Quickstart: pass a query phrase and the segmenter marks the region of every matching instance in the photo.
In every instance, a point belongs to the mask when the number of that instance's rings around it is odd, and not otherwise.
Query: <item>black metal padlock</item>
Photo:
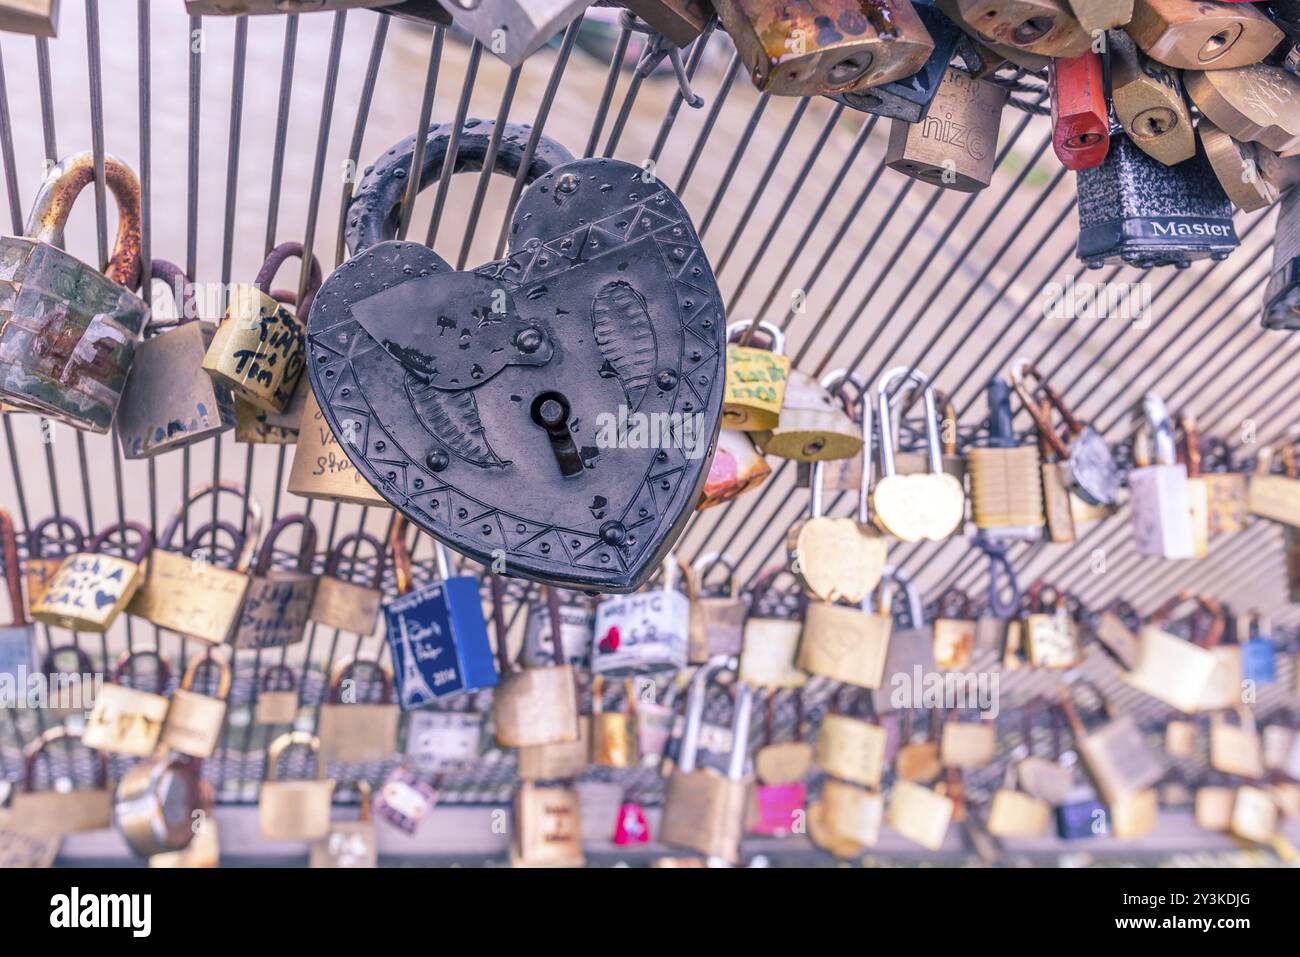
[[[530,182],[512,216],[508,257],[462,273],[418,243],[392,241],[415,145],[413,136],[391,148],[366,175],[351,204],[345,234],[352,256],[321,286],[307,324],[309,380],[329,425],[361,475],[412,521],[452,548],[513,575],[568,588],[621,592],[635,589],[657,568],[687,522],[700,495],[722,416],[725,327],[721,297],[689,216],[676,195],[643,168],[611,159],[576,160],[557,143],[541,136],[525,175]],[[438,124],[428,130],[420,186],[435,180],[455,142],[454,171],[481,169],[493,141],[494,123],[469,119],[461,130]],[[511,124],[502,129],[493,169],[513,177],[524,162],[530,127]]]
[[[1077,171],[1077,180],[1080,229],[1076,254],[1091,268],[1121,262],[1141,268],[1168,265],[1183,267],[1200,258],[1225,259],[1239,243],[1232,223],[1232,208],[1199,142],[1196,157],[1169,167],[1150,157],[1121,132],[1113,134],[1109,151],[1099,167]]]
[[[830,98],[855,110],[914,123],[920,122],[925,116],[942,80],[945,69],[953,58],[961,32],[948,18],[925,0],[915,0],[914,8],[934,42],[934,51],[920,71],[909,77],[877,86],[830,95]]]

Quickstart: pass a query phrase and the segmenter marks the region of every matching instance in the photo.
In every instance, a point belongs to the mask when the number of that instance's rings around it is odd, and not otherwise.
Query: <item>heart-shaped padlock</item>
[[[496,171],[516,177],[527,158],[526,188],[513,214],[508,257],[459,273],[433,251],[416,243],[392,241],[414,149],[414,136],[395,146],[368,172],[350,207],[346,235],[352,255],[322,286],[308,321],[308,367],[311,384],[327,421],[358,470],[389,502],[437,539],[483,563],[504,558],[506,573],[568,588],[623,592],[637,588],[661,562],[686,523],[701,491],[722,414],[724,325],[721,297],[688,214],[674,193],[639,167],[611,159],[577,160],[543,135],[530,151],[530,127],[508,124],[493,151],[493,123],[470,119],[461,130],[435,124],[427,134],[420,184],[436,179],[454,143],[454,170],[479,169],[490,155]]]

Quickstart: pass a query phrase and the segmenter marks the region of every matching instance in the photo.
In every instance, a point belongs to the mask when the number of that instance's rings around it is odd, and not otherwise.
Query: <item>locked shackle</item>
[[[1151,445],[1151,465],[1174,465],[1177,460],[1176,438],[1173,423],[1163,399],[1154,392],[1146,392],[1141,403],[1141,412],[1147,430],[1144,434],[1148,435]],[[1135,462],[1137,458],[1137,445],[1135,440]]]
[[[852,417],[852,405],[861,403],[861,433],[863,440],[861,470],[858,500],[858,521],[863,524],[870,522],[870,488],[873,475],[872,462],[872,438],[874,418],[866,381],[856,373],[844,368],[833,370],[824,375],[818,384],[833,397],[843,397],[845,386],[851,384],[857,389],[858,395],[857,403],[846,403],[847,409]],[[824,492],[824,461],[818,460],[813,465],[811,480],[813,517],[821,515]]]
[[[677,574],[680,572],[687,584],[688,592],[693,599],[697,590],[697,585],[692,568],[671,549],[665,555],[661,563],[661,571],[663,583],[661,591],[667,594],[675,590]]]
[[[253,574],[264,577],[271,571],[274,558],[274,544],[284,530],[294,525],[301,525],[301,536],[298,559],[296,566],[298,572],[307,573],[311,571],[316,550],[317,534],[315,523],[304,513],[294,513],[281,517],[272,524],[258,552],[253,568]]]
[[[50,168],[33,203],[23,236],[60,248],[64,247],[64,230],[73,205],[80,192],[95,179],[94,154],[90,151],[82,151],[68,156]],[[108,278],[134,292],[139,284],[141,268],[141,225],[139,180],[131,168],[115,156],[103,154],[104,181],[116,198],[119,216],[118,229],[111,258],[102,271]]]
[[[152,659],[157,663],[157,682],[155,688],[155,693],[162,694],[170,681],[171,669],[167,660],[158,649],[138,649],[123,651],[117,659],[111,671],[110,677],[111,683],[120,684],[123,673],[129,671],[133,677],[135,673],[134,661],[141,658]]]
[[[737,563],[723,552],[711,552],[700,555],[692,564],[692,568],[698,588],[701,593],[705,591],[705,580],[709,573],[716,567],[722,567],[728,575],[724,581],[728,587],[727,591],[731,597],[735,597],[737,589],[736,574]]]
[[[175,325],[183,325],[192,321],[197,321],[200,317],[194,283],[188,275],[177,265],[167,260],[153,259],[151,263],[150,276],[151,280],[161,280],[171,292],[179,317]]]
[[[345,239],[352,256],[377,243],[396,238],[399,232],[402,206],[408,190],[412,164],[416,150],[416,135],[412,134],[388,149],[377,162],[367,169],[348,209]],[[489,154],[497,127],[493,120],[467,119],[462,127],[441,123],[432,124],[425,134],[423,159],[415,191],[422,190],[442,177],[450,153],[454,150],[450,173],[481,170]],[[515,177],[527,162],[524,186],[576,158],[560,144],[545,135],[539,135],[530,153],[529,146],[535,130],[528,124],[507,123],[502,128],[493,159],[493,172]]]
[[[784,355],[786,339],[783,331],[773,323],[767,320],[761,320],[756,323],[749,320],[740,320],[726,325],[726,343],[732,344],[738,335],[743,340],[752,338],[752,334],[747,331],[751,329],[764,333],[769,339],[768,351],[778,355]],[[750,342],[741,342],[748,347],[753,347]]]
[[[37,759],[44,754],[49,745],[59,740],[81,742],[82,731],[71,729],[63,725],[57,725],[47,729],[23,748],[24,775],[23,780],[23,790],[29,794],[35,791],[35,767]],[[107,788],[108,766],[105,752],[95,749],[90,749],[96,754],[96,786],[101,789]]]
[[[206,522],[193,531],[183,545],[183,553],[192,556],[203,547],[204,537],[214,542],[213,553],[206,559],[216,566],[218,564],[215,543],[217,534],[222,533],[229,537],[231,544],[230,554],[232,562],[236,559],[244,545],[244,536],[235,524],[220,519],[216,522]]]
[[[322,573],[325,576],[337,578],[339,568],[344,558],[344,551],[348,545],[354,542],[363,543],[370,546],[376,554],[376,565],[370,588],[377,590],[381,588],[384,570],[386,565],[386,551],[383,544],[373,535],[359,531],[341,536],[327,555]],[[409,582],[409,560],[406,567],[408,584]],[[355,566],[355,554],[351,561]],[[405,519],[399,516],[399,522]],[[399,587],[399,593],[403,593]],[[399,576],[399,586],[401,581]]]
[[[723,671],[736,672],[739,663],[734,656],[716,655],[699,667],[692,678],[687,699],[687,712],[678,767],[682,773],[692,773],[696,768],[700,735],[703,721],[708,685]],[[753,688],[745,682],[736,682],[737,686],[732,727],[732,749],[729,756],[727,777],[735,781],[743,778],[748,749],[748,742],[753,700]]]
[[[10,627],[24,627],[27,623],[25,617],[16,533],[11,514],[5,508],[0,508],[0,547],[3,559],[6,587],[11,607],[11,618]]]
[[[264,295],[271,295],[270,284],[281,267],[289,258],[302,258],[306,251],[303,242],[289,241],[280,244],[273,248],[256,275],[253,284]],[[311,258],[306,287],[297,314],[304,322],[308,317],[314,297],[324,281],[319,259],[313,254]]]
[[[874,591],[867,593],[860,604],[860,610],[867,613],[876,614],[882,617],[892,617],[893,597],[893,592],[897,582],[896,576],[897,568],[888,565],[883,568],[881,578]]]
[[[53,541],[60,546],[56,557],[63,557],[85,550],[86,539],[81,526],[75,520],[60,515],[56,515],[41,520],[31,527],[28,537],[28,551],[31,558],[36,559],[45,558],[45,545],[47,544],[44,533],[47,528],[55,528],[72,532],[65,543],[61,535]]]
[[[215,697],[219,700],[226,700],[229,695],[233,679],[233,672],[229,663],[224,658],[213,656],[209,648],[209,653],[205,655],[196,657],[188,666],[182,677],[179,687],[184,690],[192,690],[197,679],[198,674],[201,669],[210,665],[218,668],[218,688]]]
[[[942,472],[942,464],[937,405],[933,385],[925,374],[914,368],[899,366],[886,372],[877,383],[877,394],[882,472],[886,477],[896,474],[895,464],[892,413],[892,402],[898,395],[891,395],[891,387],[898,381],[905,378],[922,390],[926,419],[927,454],[931,473],[936,474]]]
[[[340,659],[332,668],[329,686],[329,702],[334,703],[343,703],[343,682],[352,677],[359,666],[371,666],[377,674],[381,691],[381,701],[386,704],[392,701],[392,677],[389,668],[377,659],[358,657]]]
[[[309,732],[303,731],[291,731],[283,734],[273,740],[268,749],[265,780],[269,782],[279,780],[279,760],[287,749],[294,747],[306,747],[317,756],[317,778],[321,777],[323,769],[320,759],[320,750],[321,746],[319,738]]]
[[[1186,465],[1188,478],[1199,477],[1202,473],[1202,461],[1201,442],[1195,417],[1193,413],[1185,412],[1179,414],[1176,420],[1177,457]]]
[[[1048,404],[1060,414],[1071,434],[1076,435],[1083,431],[1082,425],[1064,403],[1060,395],[1047,384],[1030,359],[1020,356],[1013,361],[1009,369],[1011,384],[1035,423],[1042,437],[1060,459],[1065,460],[1071,457],[1065,441],[1053,426],[1047,413],[1038,403],[1026,382],[1030,378],[1044,396]]]
[[[296,691],[296,677],[291,667],[284,663],[270,665],[263,673],[259,683],[259,688],[261,692],[280,691]],[[286,686],[281,688],[270,688],[272,684],[276,683],[276,679],[281,676],[285,678]]]
[[[236,570],[243,572],[249,571],[260,534],[262,519],[262,508],[258,500],[237,483],[223,480],[219,482],[203,484],[193,488],[175,510],[158,543],[159,549],[168,550],[187,510],[199,499],[209,494],[218,497],[221,492],[237,496],[247,504],[246,536],[240,549]]]
[[[111,524],[103,529],[87,543],[86,550],[91,553],[101,553],[105,546],[114,535],[123,535],[123,547],[125,547],[125,532],[134,532],[140,539],[134,550],[129,556],[129,560],[138,565],[142,564],[148,556],[154,545],[154,538],[149,528],[141,523],[132,521]]]

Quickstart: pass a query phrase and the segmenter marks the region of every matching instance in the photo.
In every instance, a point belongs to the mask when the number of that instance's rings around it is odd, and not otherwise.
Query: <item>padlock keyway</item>
[[[539,395],[533,402],[531,413],[534,422],[546,431],[562,475],[568,477],[581,474],[584,466],[568,425],[570,405],[566,397],[559,392],[547,392]]]

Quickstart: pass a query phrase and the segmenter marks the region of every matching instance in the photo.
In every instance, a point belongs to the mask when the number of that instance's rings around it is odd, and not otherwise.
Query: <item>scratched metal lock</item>
[[[1231,137],[1244,142],[1253,142],[1283,155],[1295,152],[1300,146],[1300,78],[1278,66],[1264,62],[1231,69],[1218,69],[1187,73],[1185,79],[1188,94],[1200,112]]]
[[[1196,139],[1179,72],[1164,66],[1141,52],[1125,32],[1116,31],[1108,35],[1111,76],[1111,95],[1117,118],[1136,145],[1153,158],[1168,166],[1193,158],[1196,151]],[[1237,177],[1242,175],[1239,167]]]
[[[0,4],[0,31],[51,38],[56,36],[58,18],[59,0],[9,0]]]
[[[1283,38],[1283,32],[1249,3],[1222,3],[1211,0],[1135,0],[1133,16],[1125,28],[1138,46],[1157,61],[1173,68],[1188,70],[1223,70],[1260,62]]]
[[[361,475],[413,522],[449,546],[486,565],[503,558],[513,575],[565,587],[628,593],[643,583],[665,557],[699,500],[722,414],[724,323],[722,300],[688,214],[676,196],[637,166],[607,159],[571,161],[565,149],[543,137],[531,155],[528,186],[515,209],[508,258],[457,273],[428,247],[390,240],[415,144],[413,136],[392,148],[365,178],[349,210],[346,236],[354,255],[325,282],[309,317],[308,364],[311,384],[331,429],[338,433],[347,417],[357,422],[358,441],[348,454]],[[492,139],[494,123],[472,119],[458,132],[455,170],[480,165]],[[512,124],[501,131],[494,169],[511,176],[518,172],[531,130]],[[441,171],[452,137],[449,125],[434,125],[428,130],[421,184]]]
[[[300,642],[313,607],[318,581],[313,569],[317,536],[315,525],[307,515],[299,513],[281,516],[270,528],[257,553],[233,642],[235,649],[277,648]],[[273,568],[276,540],[285,529],[296,524],[302,527],[297,561],[293,570]]]
[[[766,2],[762,0],[713,0],[713,5],[758,90],[775,95],[802,96],[841,92],[900,80],[919,71],[934,50],[934,42],[909,0],[808,0],[799,4]]]
[[[200,321],[191,282],[178,266],[163,260],[152,260],[152,279],[163,279],[171,290],[182,291],[176,305],[180,316],[175,327],[139,342],[117,414],[116,428],[124,457],[131,459],[146,458],[219,435],[235,426],[235,405],[229,389],[202,372],[202,363],[214,336],[214,326]]]
[[[590,0],[442,0],[455,24],[473,35],[478,42],[512,67],[517,67],[584,12]]]
[[[893,169],[933,185],[964,192],[975,192],[988,186],[993,173],[1001,115],[1009,95],[1007,88],[991,82],[974,78],[952,68],[948,68],[925,117],[919,123],[892,122],[885,162]]]
[[[1074,18],[1064,0],[955,0],[954,6],[957,16],[981,36],[1016,50],[1053,58],[1069,58],[1078,56],[1090,48],[1091,37]]]
[[[270,295],[270,283],[282,264],[291,257],[301,257],[304,251],[302,243],[288,242],[275,247],[267,258],[252,284],[236,284],[226,311],[204,359],[203,368],[216,382],[229,388],[236,397],[267,411],[284,412],[295,390],[303,368],[304,317],[310,316],[311,296],[304,297],[299,316]],[[313,255],[311,266],[311,286],[319,285],[320,266]]]
[[[388,503],[355,467],[350,457],[351,450],[361,438],[361,429],[358,419],[349,415],[342,417],[340,433],[336,433],[326,419],[309,382],[302,380],[296,394],[304,394],[304,404],[287,488],[290,493],[308,498],[351,503],[371,507],[389,508]]]
[[[0,403],[14,410],[32,412],[91,432],[106,433],[112,425],[126,382],[138,340],[149,318],[149,306],[134,293],[140,274],[140,196],[138,180],[130,168],[112,156],[104,156],[104,179],[119,203],[119,225],[112,257],[103,273],[62,250],[65,223],[78,193],[95,178],[93,156],[89,151],[70,155],[49,170],[33,204],[23,237],[0,237]]]
[[[1049,70],[1049,82],[1053,136],[1053,150],[1064,167],[1075,170],[1094,168],[1102,164],[1109,146],[1109,126],[1107,100],[1103,84],[1103,70],[1101,56],[1090,50],[1076,57],[1053,60]]]
[[[1184,266],[1197,259],[1224,260],[1239,243],[1232,222],[1232,208],[1203,152],[1177,166],[1167,166],[1150,157],[1127,137],[1116,137],[1100,167],[1078,172],[1079,223],[1078,257],[1093,269],[1109,263],[1125,263],[1140,268],[1165,265]]]
[[[831,94],[830,98],[856,110],[912,123],[920,122],[927,114],[949,64],[956,54],[961,32],[947,17],[927,2],[918,1],[914,3],[915,10],[934,43],[934,50],[921,68],[911,75],[888,83]]]

